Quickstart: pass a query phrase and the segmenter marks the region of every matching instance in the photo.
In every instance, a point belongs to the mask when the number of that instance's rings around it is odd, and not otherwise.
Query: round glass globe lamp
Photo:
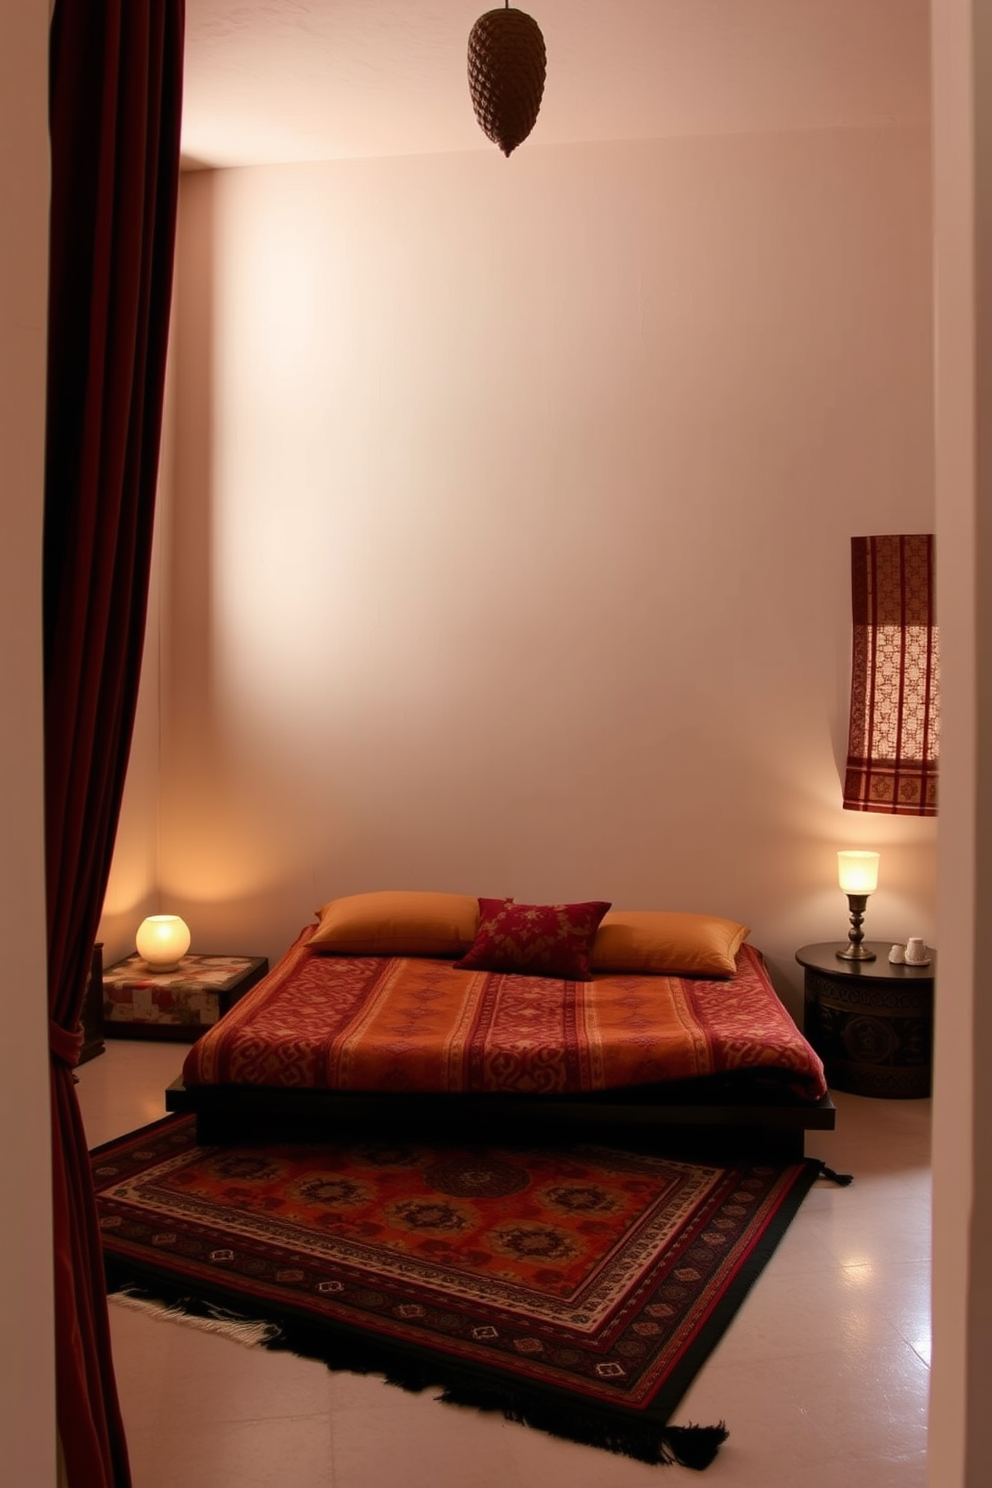
[[[160,972],[174,971],[189,948],[191,938],[189,929],[180,916],[162,914],[148,917],[140,924],[136,937],[136,950],[152,971]]]

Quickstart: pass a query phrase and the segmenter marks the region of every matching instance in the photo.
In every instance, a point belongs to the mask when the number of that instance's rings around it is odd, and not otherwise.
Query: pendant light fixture
[[[507,156],[529,135],[536,121],[542,100],[546,71],[546,52],[543,36],[536,21],[519,9],[511,8],[508,0],[505,8],[487,11],[477,20],[470,33],[468,45],[468,79],[476,118],[485,135]]]

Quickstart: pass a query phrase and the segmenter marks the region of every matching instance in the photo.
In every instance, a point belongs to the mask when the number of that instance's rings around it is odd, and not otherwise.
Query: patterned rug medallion
[[[552,1433],[650,1461],[706,1467],[726,1433],[723,1427],[670,1427],[669,1416],[729,1322],[820,1171],[820,1165],[713,1167],[588,1145],[539,1150],[375,1141],[226,1148],[197,1146],[192,1117],[169,1117],[98,1149],[91,1155],[110,1292],[128,1288],[196,1316],[217,1308],[274,1325],[265,1345],[320,1358],[332,1367],[379,1373],[409,1389],[441,1387],[443,1400],[495,1410]]]

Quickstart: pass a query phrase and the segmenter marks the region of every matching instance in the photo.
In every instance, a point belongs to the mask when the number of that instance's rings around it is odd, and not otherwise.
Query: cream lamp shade
[[[189,948],[191,938],[189,929],[181,917],[175,915],[161,914],[144,919],[138,929],[136,936],[136,950],[154,972],[174,971]]]
[[[871,851],[841,851],[837,853],[839,886],[846,894],[867,895],[877,890],[880,853]]]

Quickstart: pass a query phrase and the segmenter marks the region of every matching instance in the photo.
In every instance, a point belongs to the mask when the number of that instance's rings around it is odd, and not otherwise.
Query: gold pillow
[[[737,951],[749,932],[749,927],[727,919],[697,913],[634,911],[611,911],[605,915],[594,940],[590,960],[591,971],[665,974],[725,979],[735,973]]]
[[[318,951],[361,955],[396,956],[458,957],[472,945],[478,924],[479,910],[477,897],[454,894],[411,891],[380,891],[343,897],[327,902],[318,912],[321,922],[308,944]]]

